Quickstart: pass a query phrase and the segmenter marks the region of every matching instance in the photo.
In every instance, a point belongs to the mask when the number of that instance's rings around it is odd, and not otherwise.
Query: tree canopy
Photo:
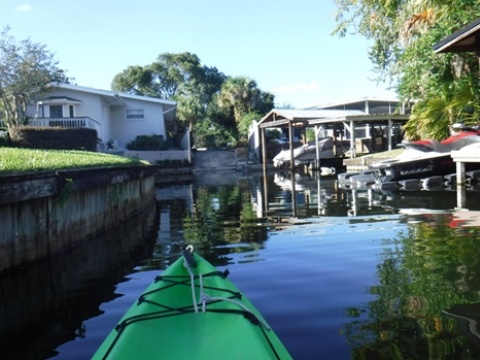
[[[479,121],[480,106],[479,69],[478,60],[474,53],[436,54],[433,50],[433,46],[460,28],[476,19],[480,13],[480,3],[475,1],[453,0],[449,1],[437,0],[408,0],[402,1],[380,0],[336,0],[338,11],[336,17],[337,26],[334,33],[343,36],[350,34],[359,34],[372,41],[368,52],[379,81],[386,81],[396,90],[400,98],[406,101],[414,100],[413,114],[405,129],[405,133],[409,138],[430,137],[439,139],[448,134],[448,126],[455,122],[463,122],[470,125]]]
[[[237,124],[239,135],[245,140],[247,139],[249,126],[253,120],[261,118],[263,114],[274,108],[274,96],[270,93],[261,91],[254,80],[247,77],[229,77],[223,84],[218,98],[220,107],[225,108],[230,108],[233,112],[235,121]]]
[[[26,110],[28,105],[45,95],[48,90],[48,86],[53,82],[69,82],[64,71],[57,67],[57,63],[54,58],[53,54],[46,49],[44,45],[30,41],[29,39],[23,40],[17,43],[13,37],[9,35],[9,28],[7,27],[0,33],[0,108],[3,114],[3,119],[9,128],[26,123],[28,119],[26,117]]]
[[[238,141],[239,136],[243,137],[249,124],[256,118],[260,118],[262,114],[269,111],[274,105],[274,98],[273,94],[261,91],[254,80],[243,77],[228,77],[215,67],[210,67],[203,65],[197,55],[187,52],[181,53],[161,53],[152,64],[144,66],[131,66],[115,76],[112,83],[112,89],[133,94],[150,96],[177,101],[177,118],[179,122],[179,127],[188,128],[194,132],[194,138],[197,146],[223,146],[228,143],[232,144]]]

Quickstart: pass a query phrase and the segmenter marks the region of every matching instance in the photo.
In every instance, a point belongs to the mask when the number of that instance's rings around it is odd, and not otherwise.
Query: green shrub
[[[165,150],[167,147],[162,135],[158,136],[138,135],[136,139],[128,143],[125,147],[129,150],[146,151],[152,151]]]
[[[4,147],[9,146],[9,137],[8,130],[3,128],[0,128],[0,147]]]
[[[97,133],[95,129],[83,128],[44,127],[17,126],[11,129],[10,132],[11,145],[14,147],[37,149],[73,150],[79,150],[96,151],[97,141]]]

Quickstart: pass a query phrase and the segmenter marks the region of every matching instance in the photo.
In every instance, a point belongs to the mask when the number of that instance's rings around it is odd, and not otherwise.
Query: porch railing
[[[30,125],[36,127],[82,127],[91,128],[96,130],[98,135],[100,135],[101,126],[99,122],[89,117],[74,117],[72,118],[36,118],[29,121]]]

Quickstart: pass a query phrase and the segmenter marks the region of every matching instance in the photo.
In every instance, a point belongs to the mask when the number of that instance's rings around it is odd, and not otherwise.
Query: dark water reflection
[[[0,351],[1,359],[39,359],[51,357],[56,355],[55,347],[63,343],[86,336],[83,322],[87,319],[102,314],[98,306],[103,302],[109,301],[120,295],[115,294],[115,285],[141,260],[151,255],[156,233],[155,202],[151,202],[150,210],[144,216],[131,219],[115,228],[109,229],[99,236],[88,240],[75,248],[54,258],[3,274],[0,278]]]
[[[268,176],[233,176],[199,177],[194,183],[157,188],[157,208],[57,258],[0,277],[0,352],[5,359],[38,359],[52,357],[56,359],[88,359],[121,315],[158,273],[176,259],[184,243],[193,244],[198,252],[218,267],[230,269],[232,279],[261,311],[296,359],[480,359],[480,353],[480,230],[480,192],[470,191],[460,209],[456,192],[447,190],[385,193],[370,191],[349,191],[338,189],[335,178],[318,178],[314,176],[279,174]]]
[[[479,231],[477,227],[463,228],[450,216],[424,214],[425,221],[416,222],[394,238],[383,241],[386,249],[381,255],[377,267],[377,284],[369,287],[367,291],[376,298],[364,306],[349,308],[347,312],[350,319],[344,326],[345,333],[353,349],[353,354],[359,358],[395,358],[476,359],[480,357],[480,339],[476,322],[479,318],[480,286],[480,262]]]

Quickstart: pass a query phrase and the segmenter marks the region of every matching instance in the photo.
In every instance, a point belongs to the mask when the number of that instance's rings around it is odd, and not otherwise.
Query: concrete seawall
[[[0,177],[0,272],[15,267],[56,254],[123,221],[150,208],[155,199],[154,190],[154,180],[155,168],[148,166],[125,167],[73,170]]]

